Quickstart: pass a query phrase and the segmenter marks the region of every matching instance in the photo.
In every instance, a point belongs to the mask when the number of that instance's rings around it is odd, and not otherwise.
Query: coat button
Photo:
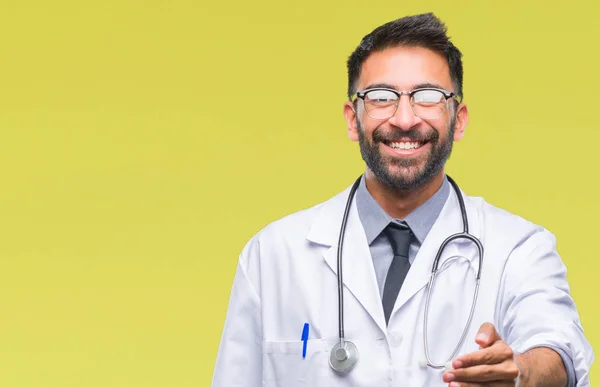
[[[390,336],[390,344],[395,347],[399,347],[402,341],[403,337],[401,333],[397,332],[396,333],[392,333]]]

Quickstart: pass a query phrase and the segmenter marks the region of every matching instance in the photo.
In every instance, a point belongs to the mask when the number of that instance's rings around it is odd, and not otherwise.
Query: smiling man
[[[554,236],[542,227],[465,194],[443,169],[455,142],[464,138],[469,112],[462,100],[463,71],[460,52],[448,39],[445,27],[432,13],[407,17],[384,24],[366,36],[348,60],[348,102],[343,106],[350,140],[358,142],[366,171],[352,186],[325,202],[270,223],[249,241],[240,255],[213,380],[213,387],[250,386],[446,386],[587,386],[594,354],[581,328],[578,312],[569,292],[565,266],[557,253]]]

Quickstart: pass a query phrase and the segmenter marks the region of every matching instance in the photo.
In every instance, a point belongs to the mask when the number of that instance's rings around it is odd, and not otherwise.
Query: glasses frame
[[[376,87],[363,90],[356,93],[357,99],[361,99],[365,104],[365,97],[368,92],[373,91],[380,90],[392,92],[394,94],[398,97],[393,113],[389,117],[383,118],[375,118],[370,115],[365,107],[365,111],[370,118],[377,120],[387,120],[395,115],[397,111],[402,95],[408,95],[410,99],[410,104],[413,114],[418,117],[425,120],[433,120],[442,116],[447,110],[448,104],[448,100],[453,99],[457,101],[460,105],[462,99],[460,96],[450,91],[441,88],[429,87],[418,88],[411,91],[400,91],[390,88]],[[434,118],[425,118],[421,117],[415,113],[413,95],[420,91],[426,91],[429,90],[441,92],[445,99],[444,109],[442,110],[441,114]]]

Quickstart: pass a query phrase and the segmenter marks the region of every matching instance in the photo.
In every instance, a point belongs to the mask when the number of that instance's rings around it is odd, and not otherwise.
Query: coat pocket
[[[332,344],[322,339],[308,339],[306,349],[306,356],[303,358],[303,341],[263,341],[263,386],[276,387],[309,386],[314,387],[337,385],[336,376],[329,366],[329,352]]]

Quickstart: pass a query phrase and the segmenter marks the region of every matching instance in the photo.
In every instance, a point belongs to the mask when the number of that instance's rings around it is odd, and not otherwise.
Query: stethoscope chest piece
[[[358,352],[357,348],[355,344],[349,341],[343,341],[338,343],[331,349],[329,358],[329,362],[332,369],[339,372],[347,372],[351,370],[356,364],[358,359]]]

